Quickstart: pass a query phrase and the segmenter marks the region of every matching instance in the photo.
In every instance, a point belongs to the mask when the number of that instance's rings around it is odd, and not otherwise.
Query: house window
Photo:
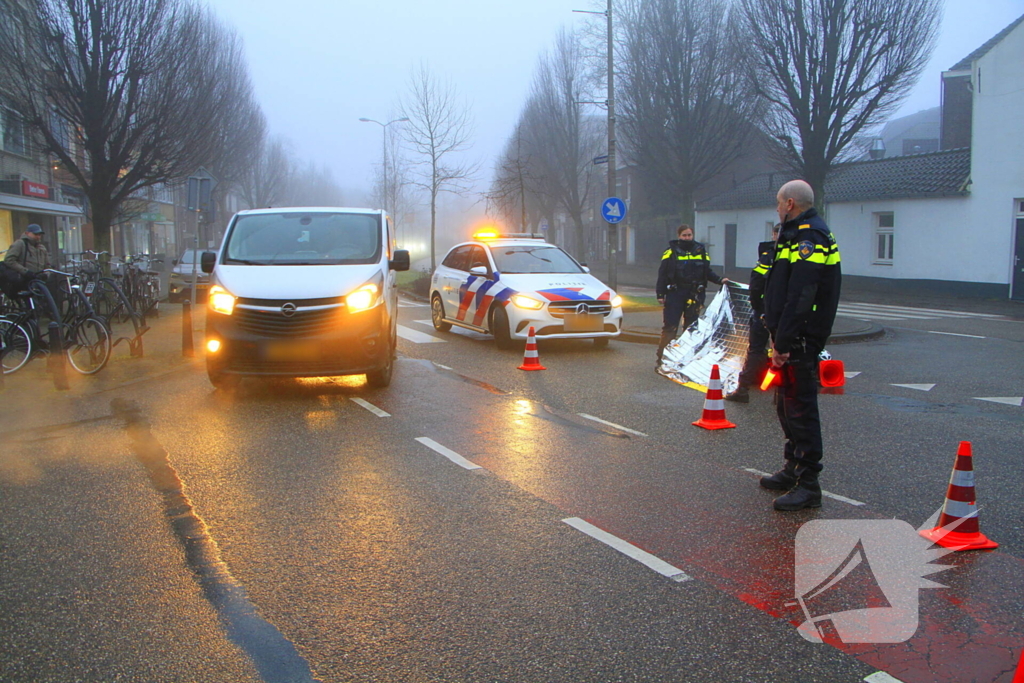
[[[3,133],[3,149],[8,152],[24,156],[28,155],[27,132],[23,119],[15,112],[9,109],[0,109],[0,123],[2,123]]]
[[[894,214],[891,212],[875,213],[875,256],[874,263],[881,265],[892,265],[893,261],[894,245]]]
[[[705,246],[709,259],[713,260],[712,255],[712,249],[715,245],[715,226],[708,226],[707,231],[707,238]]]
[[[773,231],[776,224],[774,221],[766,221],[765,226],[765,241],[773,241]]]

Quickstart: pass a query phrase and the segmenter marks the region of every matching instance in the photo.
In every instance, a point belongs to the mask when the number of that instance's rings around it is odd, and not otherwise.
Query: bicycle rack
[[[101,278],[101,283],[109,283],[109,288],[118,298],[131,319],[135,333],[132,337],[122,336],[113,341],[112,348],[123,342],[127,342],[129,350],[130,357],[144,357],[144,350],[143,335],[151,329],[146,323],[144,315],[136,312],[122,291],[111,278]]]

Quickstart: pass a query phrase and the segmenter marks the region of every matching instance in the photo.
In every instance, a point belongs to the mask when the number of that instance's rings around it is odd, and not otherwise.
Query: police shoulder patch
[[[806,240],[799,243],[797,251],[801,259],[808,259],[815,252],[815,245],[812,241]]]

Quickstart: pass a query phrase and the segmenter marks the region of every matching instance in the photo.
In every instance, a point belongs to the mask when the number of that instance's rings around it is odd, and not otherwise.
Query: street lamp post
[[[409,118],[405,117],[382,123],[376,120],[367,118],[358,118],[362,122],[369,122],[374,123],[382,127],[383,176],[383,207],[386,213],[388,209],[387,205],[389,190],[387,179],[387,140],[386,133],[388,126],[396,123],[409,121]]]
[[[612,0],[607,0],[607,11],[601,12],[578,10],[572,12],[602,15],[606,17],[607,27],[607,121],[608,146],[607,193],[608,198],[616,196],[617,189],[616,174],[616,150],[614,92],[614,61],[613,48],[614,44],[613,23],[613,11]],[[608,226],[609,256],[609,268],[608,283],[613,289],[617,288],[617,255],[618,237],[617,224],[610,222]]]

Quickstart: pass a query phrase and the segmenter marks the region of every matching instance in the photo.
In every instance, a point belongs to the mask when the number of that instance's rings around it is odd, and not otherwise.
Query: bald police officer
[[[831,333],[839,299],[841,279],[840,256],[836,240],[814,207],[814,192],[807,182],[796,180],[784,184],[777,194],[777,210],[782,226],[776,245],[774,261],[766,277],[764,301],[764,321],[772,340],[772,366],[780,371],[781,384],[776,391],[777,414],[786,439],[783,470],[759,480],[763,488],[787,492],[774,501],[775,509],[785,511],[821,507],[819,476],[822,467],[822,440],[818,404],[818,356]]]

